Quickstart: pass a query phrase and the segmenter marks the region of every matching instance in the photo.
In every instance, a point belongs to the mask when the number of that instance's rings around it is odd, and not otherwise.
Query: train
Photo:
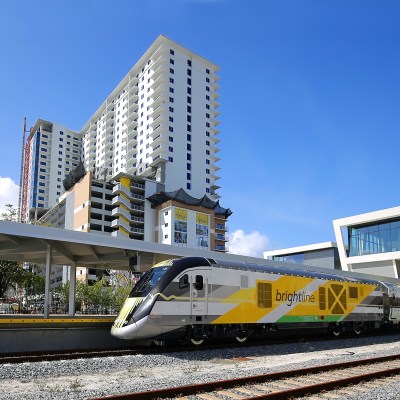
[[[265,337],[281,330],[295,330],[300,334],[308,329],[319,328],[338,336],[344,332],[353,332],[358,335],[365,331],[383,328],[400,328],[400,284],[384,281],[331,273],[314,272],[300,269],[269,265],[260,265],[243,262],[233,262],[201,257],[186,257],[158,263],[148,270],[135,285],[122,307],[111,329],[113,337],[130,340],[150,340],[157,344],[169,341],[180,341],[198,345],[209,339],[230,338],[241,343],[252,337]]]

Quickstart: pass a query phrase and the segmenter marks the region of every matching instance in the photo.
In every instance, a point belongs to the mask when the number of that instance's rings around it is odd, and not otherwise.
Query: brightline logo
[[[276,301],[282,302],[286,302],[287,305],[290,306],[294,303],[309,302],[314,303],[315,301],[315,296],[313,295],[307,294],[304,290],[299,292],[294,291],[292,292],[284,291],[286,292],[280,292],[277,288],[276,295]]]

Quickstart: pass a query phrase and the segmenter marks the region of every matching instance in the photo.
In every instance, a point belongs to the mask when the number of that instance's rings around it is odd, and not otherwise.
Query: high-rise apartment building
[[[74,132],[50,122],[39,120],[33,129],[26,146],[22,193],[26,193],[21,202],[25,221],[35,220],[48,210],[43,220],[68,229],[106,233],[123,237],[221,251],[225,251],[226,220],[232,212],[219,206],[218,183],[218,133],[218,66],[161,35],[156,40],[107,98],[79,132]],[[88,175],[77,173],[73,168],[77,168],[80,159]]]
[[[82,149],[82,143],[80,134],[55,123],[39,119],[31,129],[25,147],[25,151],[23,157],[23,179],[21,189],[20,202],[19,206],[21,219],[25,221],[37,220],[50,208],[55,204],[60,196],[64,193],[63,182],[66,175],[77,167],[81,157]]]
[[[165,191],[172,191],[182,187],[193,197],[200,197],[206,194],[215,199],[219,197],[216,191],[218,178],[218,132],[218,87],[217,66],[163,36],[159,36],[146,52],[87,122],[80,132],[83,137],[83,159],[86,170],[93,170],[95,179],[110,179],[122,172],[147,177],[155,177],[156,181],[165,184]]]

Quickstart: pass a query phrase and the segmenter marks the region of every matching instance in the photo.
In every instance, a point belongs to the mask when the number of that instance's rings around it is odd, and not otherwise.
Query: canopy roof
[[[215,214],[220,215],[224,215],[225,218],[227,218],[233,213],[229,208],[227,209],[220,206],[219,201],[214,201],[205,195],[201,198],[197,198],[193,197],[187,193],[184,189],[181,188],[177,190],[172,192],[158,192],[147,198],[154,206],[160,205],[170,200],[175,200],[181,203],[189,205],[198,206],[214,210]]]

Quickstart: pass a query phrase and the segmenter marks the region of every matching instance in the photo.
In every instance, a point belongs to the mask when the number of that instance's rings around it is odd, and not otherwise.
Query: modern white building
[[[390,208],[334,220],[333,223],[341,263],[344,270],[367,273],[398,278],[400,277],[400,207]]]
[[[340,270],[341,268],[338,253],[337,244],[333,242],[325,242],[321,243],[276,250],[263,252],[264,259],[295,263],[304,265],[317,266],[323,268]]]
[[[95,179],[111,179],[119,173],[155,178],[158,183],[165,184],[165,191],[171,191],[182,188],[195,197],[202,197],[205,193],[214,199],[218,198],[218,169],[218,119],[218,67],[213,63],[179,45],[161,34],[91,117],[80,132],[83,138],[83,159],[86,169],[93,171]]]
[[[334,220],[333,224],[336,242],[328,242],[264,252],[264,258],[281,261],[292,262],[326,268],[332,268],[378,276],[400,278],[400,207],[395,207]]]
[[[220,206],[218,190],[218,134],[218,68],[215,64],[192,52],[161,34],[100,106],[79,132],[74,132],[51,122],[39,120],[33,129],[26,146],[24,176],[21,193],[24,221],[31,222],[43,216],[41,222],[80,231],[105,233],[115,236],[225,252],[227,221],[231,211]],[[82,160],[84,173],[74,170]],[[170,220],[163,220],[168,207]],[[167,197],[174,193],[180,193],[177,197]],[[179,231],[185,224],[187,232]],[[182,221],[182,216],[187,216],[187,221]]]

